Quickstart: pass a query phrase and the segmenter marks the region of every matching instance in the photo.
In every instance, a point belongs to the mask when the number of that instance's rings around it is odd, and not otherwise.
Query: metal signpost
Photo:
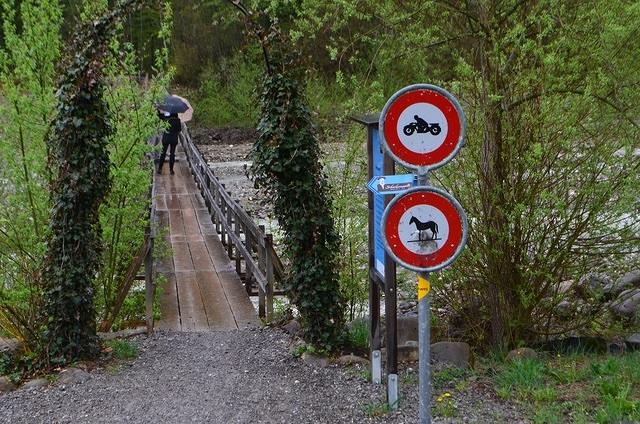
[[[407,184],[402,181],[393,181],[392,185],[376,178],[389,175],[395,177],[395,163],[382,147],[378,129],[379,119],[379,114],[351,117],[355,121],[367,126],[368,177],[373,185],[369,192],[368,201],[369,219],[369,331],[372,380],[373,384],[380,384],[382,380],[381,328],[380,311],[381,290],[384,290],[386,324],[385,329],[385,336],[387,353],[386,358],[386,367],[387,373],[397,374],[397,350],[396,265],[392,258],[385,252],[383,236],[381,229],[382,217],[386,205],[397,191],[400,184]]]
[[[461,253],[466,242],[468,226],[466,216],[460,205],[450,194],[429,185],[428,172],[443,165],[454,157],[463,145],[465,132],[465,117],[459,104],[453,96],[442,88],[426,84],[416,84],[400,90],[388,100],[380,117],[379,126],[384,146],[390,156],[399,163],[417,172],[417,176],[377,176],[368,183],[370,190],[381,193],[404,189],[387,205],[382,218],[382,228],[385,250],[398,264],[418,273],[419,335],[420,424],[430,423],[430,375],[429,360],[430,340],[429,315],[430,303],[428,274],[451,264]],[[397,401],[397,374],[388,372],[388,397],[390,406],[395,409]]]

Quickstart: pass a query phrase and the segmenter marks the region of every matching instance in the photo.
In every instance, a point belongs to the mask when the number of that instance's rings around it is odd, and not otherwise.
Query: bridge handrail
[[[184,123],[180,137],[191,171],[204,199],[212,220],[224,246],[227,246],[227,253],[230,258],[235,260],[237,274],[241,273],[241,261],[245,263],[245,287],[249,295],[253,279],[257,283],[259,300],[259,317],[271,320],[273,313],[273,307],[274,287],[277,282],[283,280],[285,273],[284,267],[274,248],[272,235],[266,232],[264,226],[258,225],[231,195],[208,165],[202,154],[192,139],[187,127]]]

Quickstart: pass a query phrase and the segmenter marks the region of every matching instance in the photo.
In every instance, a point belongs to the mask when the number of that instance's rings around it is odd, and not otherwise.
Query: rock
[[[538,359],[538,354],[535,350],[525,347],[521,347],[523,348],[518,348],[510,351],[506,358],[507,361],[512,362],[517,360],[521,360],[526,359],[533,360]]]
[[[567,280],[561,282],[557,284],[556,289],[556,293],[559,295],[566,295],[570,293],[574,288],[575,284],[573,280]]]
[[[297,320],[291,320],[281,328],[286,332],[291,335],[296,335],[300,332],[301,326]]]
[[[640,350],[640,333],[636,333],[627,337],[625,341],[628,349],[633,351],[634,350]]]
[[[613,313],[620,317],[631,319],[636,318],[640,315],[640,289],[635,288],[623,291],[616,300],[611,303],[610,308]]]
[[[12,391],[16,389],[16,387],[7,376],[0,376],[0,393],[6,393]]]
[[[23,351],[24,349],[24,345],[20,340],[14,339],[4,338],[0,337],[0,353],[7,354],[10,356],[12,356]]]
[[[46,379],[40,378],[41,379],[36,379],[30,380],[21,386],[22,389],[30,390],[31,389],[36,389],[47,386],[50,382]]]
[[[554,309],[555,312],[558,317],[568,319],[566,318],[570,318],[575,310],[575,306],[569,301],[565,299],[559,303],[558,303]]]
[[[604,291],[605,294],[610,297],[613,298],[617,296],[624,291],[635,287],[640,289],[640,270],[635,270],[626,274],[614,282],[609,284],[605,286]]]
[[[397,356],[399,362],[415,362],[419,360],[419,347],[416,341],[409,340],[403,344],[398,346]]]
[[[403,315],[397,317],[398,345],[405,345],[407,341],[412,341],[418,340],[418,315]]]
[[[69,368],[62,371],[59,376],[59,382],[66,385],[70,384],[83,383],[87,381],[90,377],[89,373],[80,369],[76,368]]]
[[[467,343],[461,342],[449,342],[446,341],[442,342],[438,342],[431,345],[431,357],[434,362],[448,363],[460,368],[468,368],[470,363],[471,355],[470,347]]]
[[[607,343],[607,350],[609,354],[616,355],[622,355],[626,350],[626,345],[624,341],[620,340],[615,340],[617,341],[612,341]]]
[[[592,298],[598,299],[604,297],[604,290],[606,286],[612,284],[612,280],[606,274],[591,272],[584,275],[579,281],[576,288],[583,298],[587,299]]]
[[[304,352],[301,357],[302,361],[311,366],[323,368],[327,367],[329,364],[328,358],[307,352]]]
[[[337,363],[343,365],[351,365],[355,364],[368,365],[371,363],[368,359],[354,355],[343,355],[336,360]]]

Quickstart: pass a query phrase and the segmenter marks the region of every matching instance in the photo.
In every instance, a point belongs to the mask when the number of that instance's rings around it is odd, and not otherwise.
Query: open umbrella
[[[188,103],[185,103],[184,99],[174,95],[170,95],[165,97],[163,101],[156,106],[161,110],[173,114],[182,113],[186,111],[189,107]]]
[[[191,120],[193,115],[193,108],[190,104],[185,98],[175,95],[168,95],[161,103],[157,104],[158,109],[167,112],[171,114],[177,114],[182,122],[187,122]]]
[[[185,98],[175,95],[172,96],[179,99],[189,107],[183,112],[179,112],[178,115],[182,123],[183,122],[187,122],[191,120],[193,116],[193,108],[190,104]]]

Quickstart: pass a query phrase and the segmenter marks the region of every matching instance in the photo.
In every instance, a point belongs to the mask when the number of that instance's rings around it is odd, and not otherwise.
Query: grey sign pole
[[[430,287],[428,279],[429,273],[418,273],[418,324],[419,356],[419,424],[430,424],[431,420],[430,405],[431,401],[430,338]],[[428,170],[423,168],[418,168],[418,184],[422,186],[430,186],[429,179]]]
[[[430,297],[429,292],[428,274],[419,274],[418,291],[418,308],[419,332],[418,336],[419,340],[419,424],[431,424],[430,404],[431,398],[430,341]],[[422,295],[423,290],[428,292]]]

